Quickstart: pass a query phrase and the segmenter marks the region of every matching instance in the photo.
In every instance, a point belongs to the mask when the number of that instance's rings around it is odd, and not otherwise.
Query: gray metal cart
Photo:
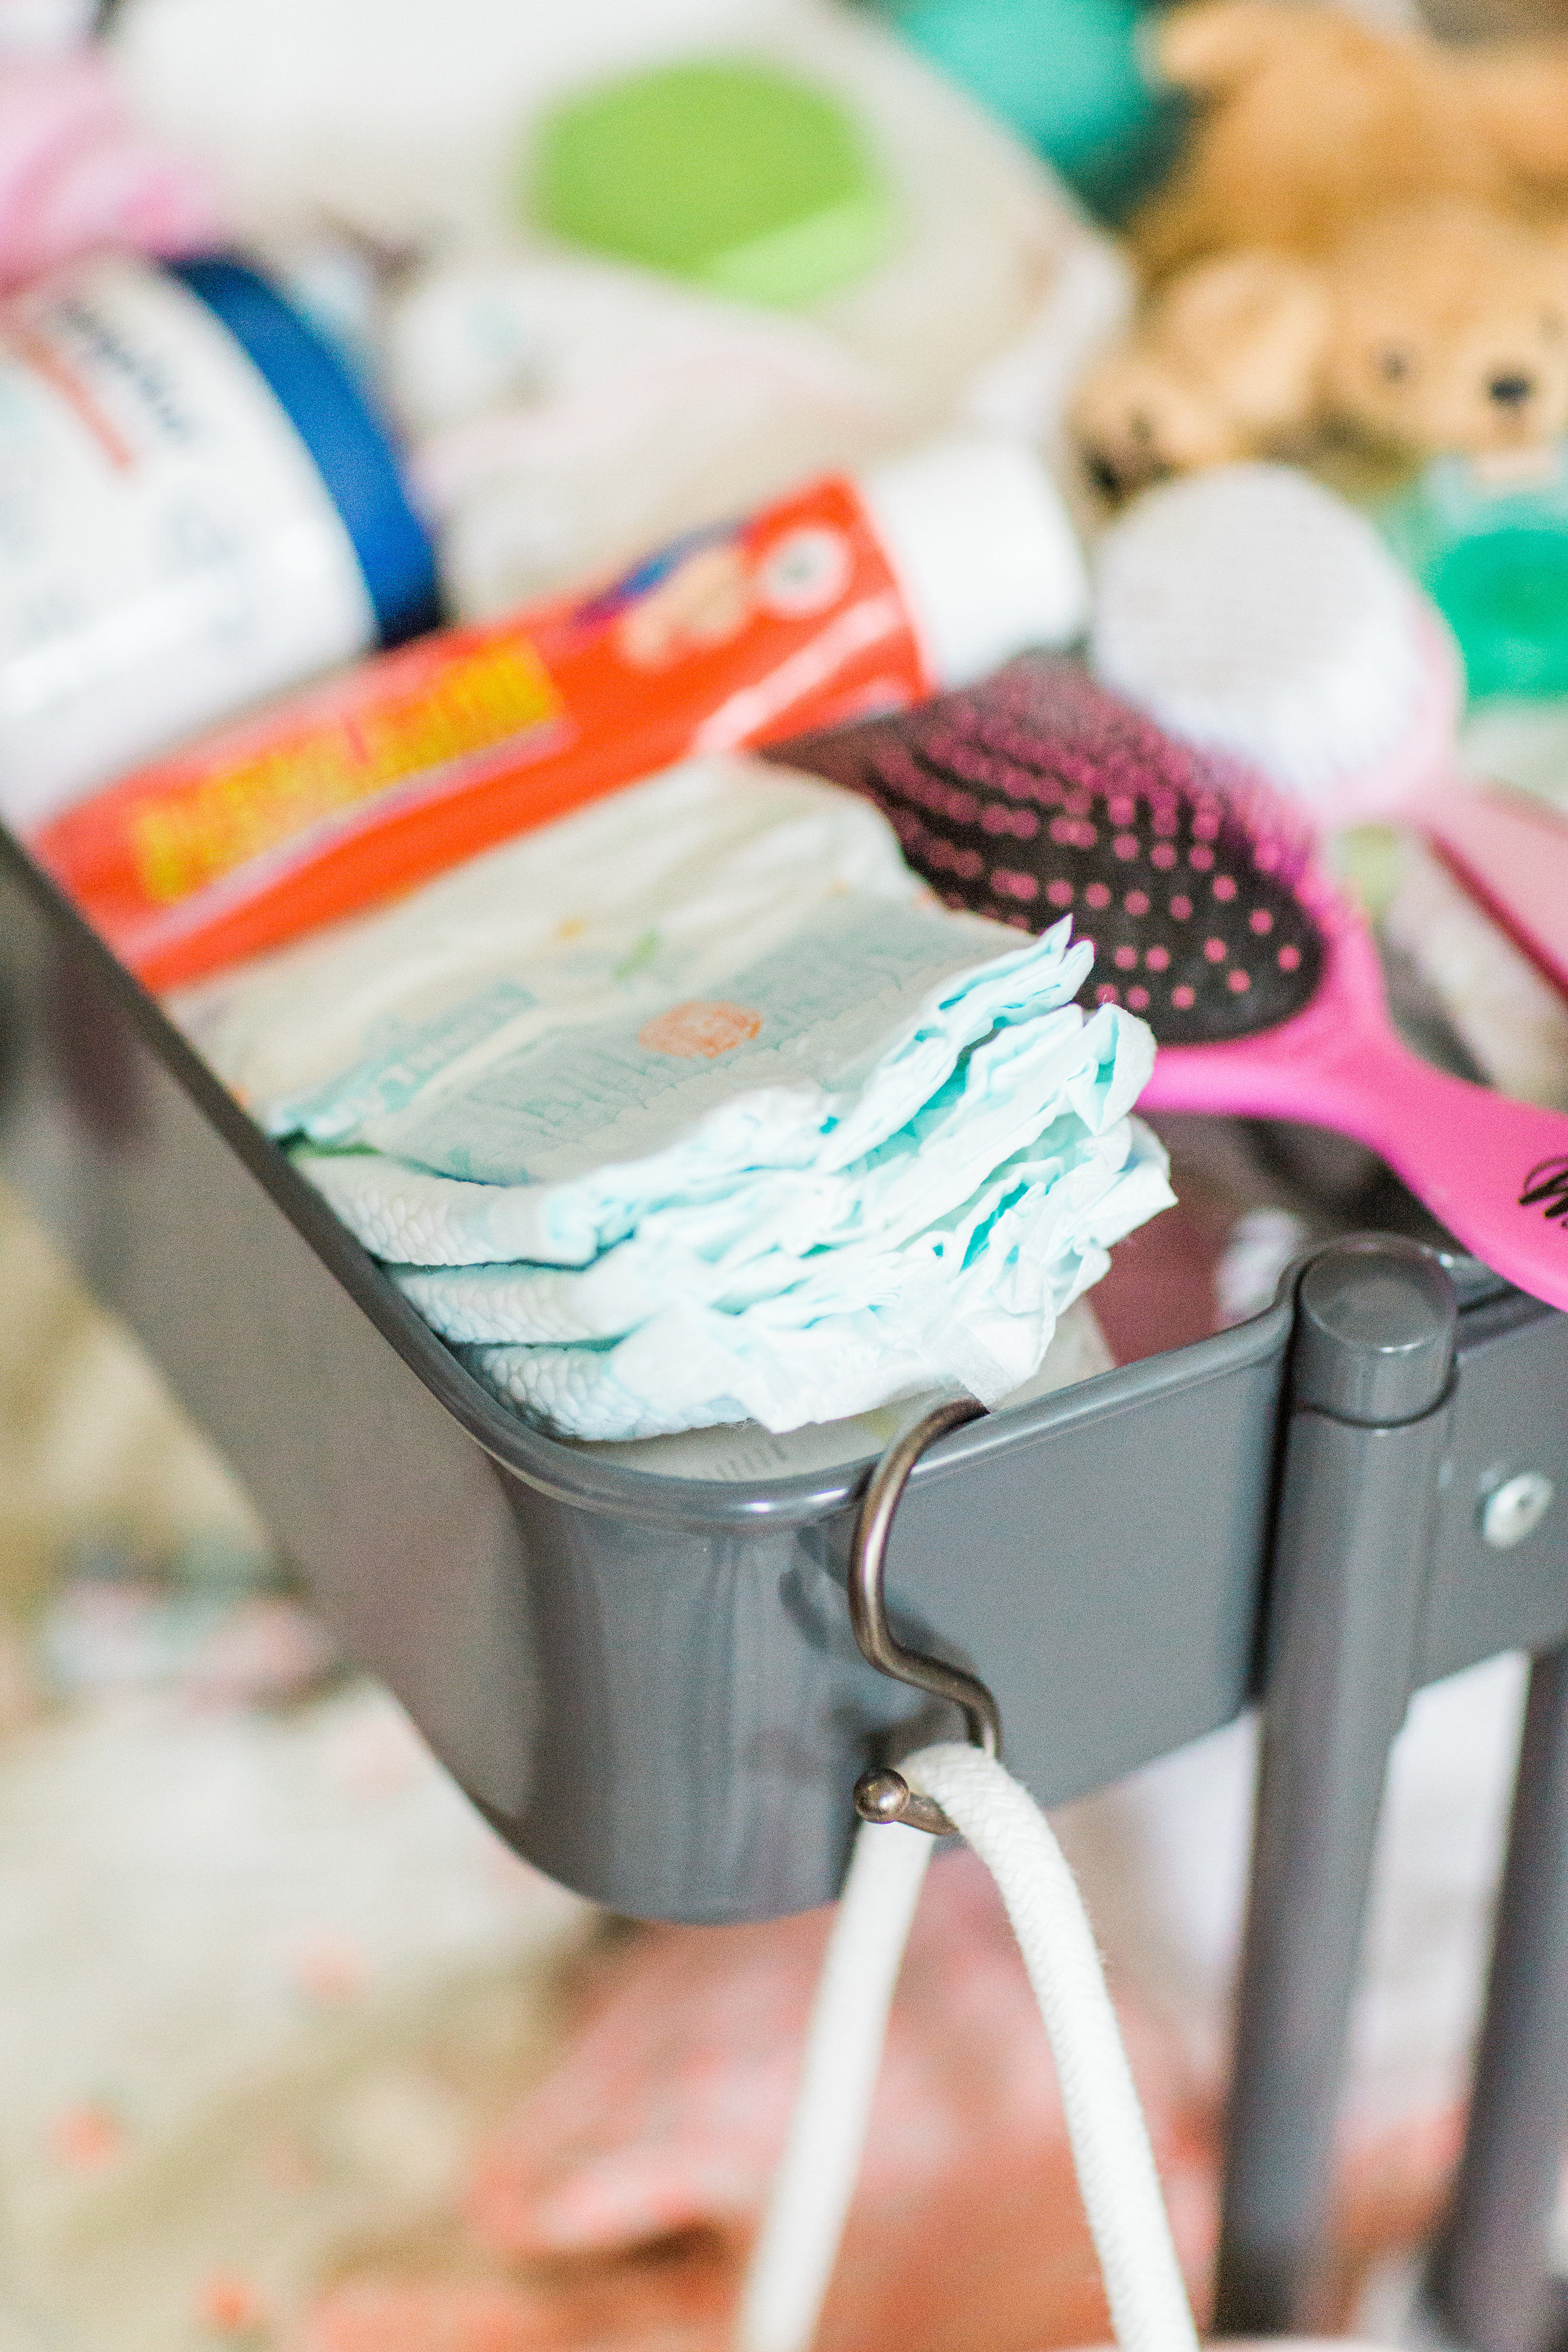
[[[1001,1700],[1011,1766],[1046,1802],[1099,1786],[1264,1703],[1265,1743],[1237,2054],[1221,2273],[1222,2324],[1267,2332],[1308,2316],[1325,2217],[1332,2125],[1387,1751],[1415,1687],[1506,1648],[1536,1656],[1473,2117],[1454,2211],[1431,2279],[1434,2309],[1475,2352],[1519,2352],[1547,2336],[1545,2228],[1568,2136],[1568,1323],[1481,1269],[1386,1237],[1326,1247],[1248,1324],[962,1429],[921,1461],[898,1517],[889,1594],[907,1637],[976,1669]],[[15,845],[0,839],[0,1170],[53,1228],[232,1463],[353,1654],[384,1676],[478,1807],[530,1861],[599,1901],[643,1916],[720,1921],[770,1916],[830,1898],[846,1861],[855,1777],[919,1703],[861,1660],[849,1627],[843,1577],[863,1465],[745,1486],[660,1477],[547,1439],[503,1411],[464,1371]]]

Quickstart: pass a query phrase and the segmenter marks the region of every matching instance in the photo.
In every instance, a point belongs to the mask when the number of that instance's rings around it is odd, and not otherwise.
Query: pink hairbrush
[[[1542,809],[1533,820],[1512,796],[1471,783],[1458,773],[1455,736],[1465,693],[1458,650],[1439,615],[1400,569],[1372,526],[1318,483],[1284,467],[1250,465],[1219,468],[1149,493],[1104,535],[1098,559],[1090,663],[1098,677],[1186,742],[1241,760],[1266,777],[1319,829],[1394,817],[1424,832],[1464,887],[1485,907],[1559,990],[1568,994],[1568,829]]]
[[[870,794],[897,827],[908,861],[949,901],[1034,931],[1066,912],[1098,948],[1088,999],[1121,1004],[1147,1020],[1162,1047],[1142,1102],[1149,1108],[1297,1119],[1335,1128],[1374,1149],[1466,1247],[1518,1286],[1568,1309],[1568,1117],[1513,1101],[1432,1068],[1405,1047],[1389,1024],[1376,950],[1365,925],[1314,863],[1298,812],[1242,770],[1176,742],[1068,661],[1027,656],[980,688],[777,753]]]

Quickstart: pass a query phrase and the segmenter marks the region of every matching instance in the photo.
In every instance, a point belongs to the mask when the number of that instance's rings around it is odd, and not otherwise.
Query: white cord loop
[[[1014,1928],[1051,2043],[1075,2165],[1121,2352],[1195,2352],[1198,2341],[1177,2262],[1151,2147],[1090,1927],[1072,1874],[1040,1809],[994,1759],[966,1744],[943,1744],[922,1750],[900,1767],[910,1786],[943,1810],[993,1874]],[[795,2110],[743,2292],[736,2352],[810,2352],[858,2174],[896,1979],[934,1842],[918,1831],[896,1825],[861,1827],[815,2003]]]
[[[803,2069],[784,2151],[744,2284],[737,2336],[738,2352],[809,2352],[856,2185],[883,2049],[891,2000],[927,1867],[938,1848],[931,1835],[895,1823],[860,1828],[825,1959],[807,2033]]]

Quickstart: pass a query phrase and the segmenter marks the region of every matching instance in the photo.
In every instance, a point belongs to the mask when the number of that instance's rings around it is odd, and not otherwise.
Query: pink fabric
[[[761,1928],[648,1930],[605,1964],[557,2068],[478,2156],[468,2211],[472,2249],[485,2276],[447,2283],[352,2282],[321,2301],[307,2329],[308,2352],[532,2352],[535,2347],[639,2347],[639,2352],[723,2352],[743,2262],[783,2138],[829,1915],[820,1912]],[[824,2352],[1034,2352],[1102,2336],[1107,2315],[1076,2189],[1053,2071],[1021,1961],[988,1877],[968,1854],[939,1858],[919,1915],[895,2007],[860,2189],[819,2337]],[[1215,2112],[1144,2021],[1123,2003],[1121,2015],[1189,2276],[1204,2279],[1215,2235]]]
[[[94,51],[60,58],[17,61],[0,66],[0,286],[14,286],[87,252],[115,248],[173,255],[221,242],[226,226],[216,188],[203,168],[166,151],[134,129],[107,62]]]

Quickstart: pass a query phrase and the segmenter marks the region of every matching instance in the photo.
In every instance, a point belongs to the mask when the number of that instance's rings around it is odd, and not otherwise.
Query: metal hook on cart
[[[1001,1751],[1001,1719],[995,1697],[975,1675],[943,1661],[910,1649],[896,1638],[887,1620],[884,1591],[886,1554],[896,1513],[913,1469],[938,1439],[984,1414],[986,1409],[971,1396],[963,1393],[941,1400],[889,1444],[869,1475],[858,1517],[849,1563],[848,1593],[851,1625],[863,1656],[882,1674],[958,1706],[966,1716],[971,1741],[994,1758]],[[954,1825],[938,1804],[918,1792],[891,1767],[874,1767],[861,1775],[853,1792],[857,1812],[869,1823],[900,1822],[938,1836],[953,1833]]]

